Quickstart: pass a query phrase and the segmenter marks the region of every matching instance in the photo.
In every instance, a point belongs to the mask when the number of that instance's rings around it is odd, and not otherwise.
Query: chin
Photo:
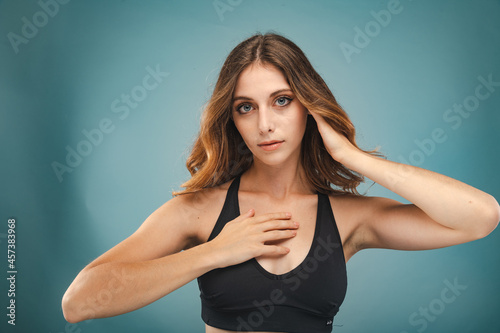
[[[257,160],[264,165],[276,167],[290,162],[291,156],[287,154],[283,154],[279,152],[274,152],[271,154],[263,154],[255,155],[254,153],[254,160]]]

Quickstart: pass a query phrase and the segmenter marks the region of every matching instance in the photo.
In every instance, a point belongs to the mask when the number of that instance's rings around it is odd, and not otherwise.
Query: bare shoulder
[[[217,219],[217,210],[222,208],[228,185],[224,184],[216,188],[204,190],[194,193],[179,195],[169,200],[152,212],[134,233],[90,263],[85,269],[89,269],[101,264],[120,261],[127,262],[152,260],[190,248],[202,242],[208,231],[207,238]]]
[[[194,193],[183,194],[176,197],[171,200],[171,204],[176,206],[176,209],[182,217],[184,221],[188,221],[189,225],[191,243],[189,247],[195,246],[200,244],[206,242],[222,209],[231,180],[214,188],[207,188]]]

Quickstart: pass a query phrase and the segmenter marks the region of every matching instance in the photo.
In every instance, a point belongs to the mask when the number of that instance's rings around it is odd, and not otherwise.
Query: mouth
[[[284,141],[285,140],[271,140],[273,141],[268,141],[259,143],[258,146],[262,148],[263,150],[268,151],[275,150],[279,148]]]

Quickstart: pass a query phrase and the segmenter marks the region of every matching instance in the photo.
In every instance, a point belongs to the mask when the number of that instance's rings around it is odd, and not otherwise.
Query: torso
[[[274,274],[281,274],[289,272],[302,262],[311,248],[315,229],[318,198],[316,194],[304,194],[291,196],[285,203],[267,197],[261,193],[248,192],[240,189],[238,194],[240,213],[247,211],[251,208],[255,209],[256,215],[280,211],[286,211],[292,213],[292,219],[299,222],[300,226],[296,236],[291,239],[276,242],[273,244],[279,244],[290,248],[290,253],[281,257],[260,257],[255,260],[267,271]],[[227,190],[231,181],[216,188],[205,191],[197,195],[197,223],[196,245],[207,241],[212,231],[223,206]],[[351,195],[330,195],[329,198],[342,242],[346,263],[356,251],[352,241],[355,227],[355,223],[350,223],[356,208],[359,197]],[[206,333],[219,333],[232,332],[206,325]]]
[[[312,242],[317,205],[317,196],[314,194],[297,196],[294,201],[282,202],[273,202],[262,196],[240,190],[239,194],[240,212],[245,212],[252,208],[256,210],[256,215],[279,211],[287,211],[292,213],[292,219],[299,221],[300,227],[296,237],[279,243],[293,250],[287,256],[280,258],[258,258],[259,263],[264,267],[269,268],[270,273],[275,270],[270,266],[276,264],[276,268],[282,267],[282,271],[287,271],[285,267],[296,267],[305,256]],[[195,211],[197,223],[194,246],[204,243],[208,240],[223,206],[227,190],[231,181],[213,189],[206,190],[202,193],[197,194],[197,198],[192,202],[197,206]],[[329,195],[330,201],[342,242],[346,263],[356,252],[356,247],[352,241],[356,224],[352,221],[360,212],[360,201],[365,198],[352,195]]]

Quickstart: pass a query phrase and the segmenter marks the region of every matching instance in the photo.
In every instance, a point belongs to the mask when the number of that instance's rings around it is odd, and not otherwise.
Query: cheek
[[[293,129],[293,133],[295,133],[295,138],[298,145],[302,141],[305,134],[306,129],[307,125],[307,112],[305,108],[298,111],[294,120],[293,124],[294,125],[290,124],[290,129],[294,128]]]
[[[248,138],[250,131],[251,131],[249,122],[241,119],[235,119],[234,123],[236,128],[245,142],[247,143]]]
[[[297,108],[287,116],[287,123],[286,127],[293,130],[298,132],[299,133],[303,133],[301,132],[305,131],[307,120],[307,111],[305,111],[305,108]]]

